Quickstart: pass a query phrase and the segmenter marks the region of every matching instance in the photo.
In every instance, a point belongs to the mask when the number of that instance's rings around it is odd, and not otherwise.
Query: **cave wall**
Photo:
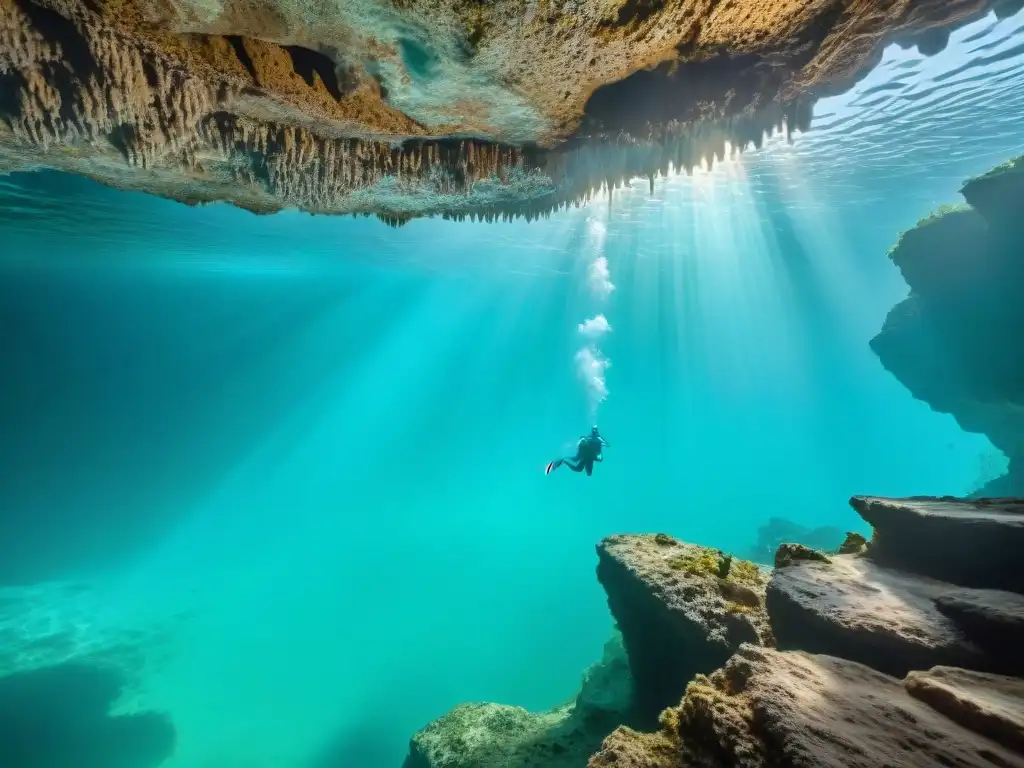
[[[884,365],[918,398],[939,412],[952,414],[964,430],[984,434],[1009,457],[1009,472],[975,491],[979,495],[1024,495],[1024,263],[1024,155],[965,183],[960,191],[967,205],[943,207],[902,235],[889,254],[911,288],[910,296],[891,310],[880,332],[870,343]]]

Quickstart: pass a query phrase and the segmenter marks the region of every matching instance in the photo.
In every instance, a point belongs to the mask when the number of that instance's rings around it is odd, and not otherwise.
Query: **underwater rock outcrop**
[[[622,727],[610,736],[588,763],[589,768],[681,768],[698,765],[710,768],[788,766],[795,768],[958,765],[963,767],[1024,766],[1021,744],[1024,680],[937,667],[926,673],[914,672],[904,682],[852,661],[801,652],[783,652],[745,645],[719,670],[709,676],[698,676],[689,686],[680,705],[663,713],[659,732],[643,735]]]
[[[878,60],[883,43],[892,39],[931,55],[944,47],[949,29],[995,7],[998,14],[1013,11],[1014,0],[901,0],[882,4],[848,0],[743,0],[720,4],[703,0],[521,3],[517,0],[374,0],[326,5],[306,2],[103,0],[0,0],[0,171],[48,167],[81,174],[113,186],[147,191],[193,204],[222,199],[260,213],[292,206],[319,213],[374,213],[395,226],[420,215],[497,218],[541,215],[637,177],[650,178],[724,157],[729,151],[760,144],[766,132],[805,130],[815,97],[843,89]]]
[[[937,665],[980,667],[986,662],[982,652],[970,642],[954,622],[934,605],[937,599],[950,591],[949,586],[878,566],[865,558],[857,555],[839,555],[826,562],[800,561],[774,571],[767,592],[767,603],[773,631],[780,649],[800,649],[854,660],[895,676],[901,676],[913,669],[922,669]]]
[[[924,497],[900,499],[854,496],[849,503],[875,531],[869,546],[871,560],[879,564],[963,586],[1024,592],[1024,499],[968,499]]]
[[[173,753],[176,739],[174,727],[164,714],[148,712],[110,717],[107,711],[121,693],[125,681],[111,669],[80,663],[69,663],[17,673],[0,678],[0,764],[8,768],[157,768]]]
[[[755,564],[729,557],[716,550],[680,542],[665,534],[609,536],[598,545],[598,578],[607,593],[609,607],[622,634],[634,683],[636,712],[652,723],[660,711],[676,701],[695,674],[709,672],[722,665],[742,643],[767,644],[773,643],[764,608],[766,577]]]
[[[936,411],[953,415],[963,429],[986,435],[1009,459],[1009,473],[976,490],[976,495],[990,497],[1024,495],[1024,333],[1024,288],[1024,261],[1020,257],[1024,243],[1024,158],[1019,158],[965,183],[961,191],[968,205],[943,207],[902,235],[889,254],[910,287],[910,295],[890,311],[879,334],[870,343],[883,365],[914,394]]]
[[[1020,500],[986,499],[853,497],[850,504],[876,529],[870,541],[851,533],[838,552],[826,555],[796,543],[779,546],[764,600],[776,648],[745,644],[714,674],[698,674],[686,688],[682,701],[661,713],[659,730],[646,734],[623,726],[610,735],[588,764],[590,768],[682,768],[686,766],[762,766],[993,765],[1024,766],[1024,661],[1024,590],[1016,589],[1020,550],[1015,547]],[[1009,546],[995,544],[1000,530]]]
[[[584,765],[589,755],[596,750],[605,736],[623,722],[629,722],[632,697],[630,674],[620,636],[616,636],[605,645],[603,659],[585,672],[581,689],[574,700],[547,712],[532,713],[522,708],[491,703],[463,703],[412,736],[404,768],[577,768]]]
[[[415,735],[405,768],[461,768],[578,766],[583,745],[606,733],[587,762],[588,768],[793,767],[875,768],[880,765],[1024,766],[1024,592],[971,587],[989,583],[977,575],[1016,567],[1016,551],[994,546],[983,552],[972,548],[989,525],[1014,524],[1015,500],[854,497],[850,503],[876,530],[870,542],[854,533],[828,556],[798,543],[779,546],[771,573],[713,549],[686,544],[664,534],[607,536],[598,546],[598,576],[622,635],[622,645],[610,644],[591,691],[603,691],[599,717],[593,718],[587,684],[575,703],[541,714],[490,704],[463,705]],[[968,562],[980,557],[993,559],[992,571],[972,571]],[[951,540],[938,542],[932,525],[941,525]],[[935,546],[932,559],[920,557],[919,548]],[[949,582],[935,578],[938,559]],[[653,714],[665,699],[654,730]]]
[[[1021,503],[1013,500],[964,500],[951,498],[917,497],[905,499],[853,497],[849,503],[876,530],[867,547],[856,554],[778,561],[765,595],[771,624],[779,648],[805,650],[854,660],[895,676],[937,665],[949,665],[1014,674],[1024,671],[1017,644],[1024,626],[1024,589],[1021,585],[1019,556],[1024,520]]]

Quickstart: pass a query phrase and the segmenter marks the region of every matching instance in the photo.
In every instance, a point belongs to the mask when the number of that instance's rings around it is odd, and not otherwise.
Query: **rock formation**
[[[1021,296],[1024,279],[1024,262],[1020,258],[1024,242],[1024,158],[1020,158],[965,183],[961,191],[968,205],[942,208],[902,236],[889,254],[911,288],[910,296],[891,310],[882,329],[870,344],[882,362],[913,394],[939,412],[952,414],[964,430],[985,434],[1009,459],[1009,472],[976,492],[982,497],[1024,495],[1024,337],[1018,331],[1024,327],[1024,301]]]
[[[902,676],[912,669],[925,669],[939,664],[989,669],[990,660],[968,638],[959,625],[939,608],[936,602],[950,596],[971,607],[984,605],[989,591],[961,589],[880,566],[859,555],[839,555],[826,562],[808,560],[791,563],[773,573],[766,599],[779,649],[802,649],[858,661],[894,676]],[[1008,595],[1003,603],[1024,608],[1024,598]]]
[[[787,766],[793,768],[878,768],[882,766],[960,766],[964,768],[1024,765],[1021,745],[1024,680],[937,668],[925,673],[913,673],[903,683],[855,662],[801,652],[783,652],[745,645],[721,670],[691,682],[680,705],[664,712],[660,731],[645,735],[623,728],[613,733],[589,762],[589,768],[682,768],[693,765],[714,768]]]
[[[993,8],[1003,14],[1018,9],[1018,0],[897,0],[882,4],[853,0],[734,0],[527,2],[520,0],[366,0],[336,4],[179,0],[0,0],[0,170],[48,167],[79,173],[113,186],[147,191],[193,204],[222,199],[260,213],[292,206],[319,213],[375,213],[394,225],[418,215],[501,217],[541,215],[637,177],[653,178],[759,144],[767,131],[807,129],[814,98],[843,89],[878,60],[884,43],[892,39],[930,54],[943,48],[950,28]]]
[[[591,668],[575,701],[546,713],[530,713],[518,707],[479,703],[461,705],[415,734],[404,768],[579,768],[618,725],[652,726],[663,708],[676,702],[694,674],[710,672],[725,662],[745,641],[772,643],[764,606],[766,576],[755,564],[730,558],[719,551],[680,542],[664,534],[608,537],[598,545],[598,575],[621,633],[607,645],[603,661]]]
[[[632,673],[638,714],[653,723],[659,712],[676,701],[689,680],[697,673],[710,671],[722,665],[743,642],[770,644],[772,640],[764,609],[765,577],[755,564],[739,560],[727,560],[718,551],[680,542],[664,534],[608,537],[598,545],[598,578],[607,593],[610,610],[622,634]]]
[[[1024,520],[1017,500],[968,501],[948,498],[887,499],[854,496],[850,503],[876,530],[868,545],[850,535],[844,553],[826,556],[797,544],[780,547],[766,593],[766,608],[777,650],[744,644],[719,671],[690,681],[680,704],[663,711],[656,733],[617,728],[590,761],[590,768],[680,768],[687,766],[864,766],[899,765],[1024,766],[1024,666],[1020,655],[1024,626],[1024,591],[1018,586],[1020,525]],[[652,637],[650,653],[660,652]]]
[[[875,529],[870,545],[870,557],[876,563],[964,586],[1024,592],[1024,502],[1013,499],[984,499],[965,501],[953,498],[914,498],[895,500],[871,497],[853,497],[850,504]]]
[[[662,535],[609,536],[598,545],[598,574],[619,627],[632,678],[632,707],[621,685],[596,729],[579,730],[582,694],[576,705],[539,715],[500,705],[463,705],[414,736],[406,768],[580,767],[580,747],[619,716],[624,723],[610,732],[586,764],[591,768],[821,768],[949,765],[1024,768],[1024,591],[979,587],[1012,586],[1021,566],[1016,552],[994,543],[1019,536],[1018,500],[853,497],[851,504],[875,529],[871,541],[851,533],[837,554],[824,555],[798,543],[780,546],[770,580],[757,566]],[[652,710],[663,700],[674,699],[661,712],[653,731]],[[970,567],[979,557],[994,560],[991,569]],[[988,579],[997,572],[1007,575],[997,586]]]
[[[404,768],[577,768],[585,764],[590,754],[596,750],[605,736],[621,723],[630,721],[631,687],[629,671],[620,636],[616,636],[606,644],[603,659],[586,672],[580,692],[574,700],[547,712],[531,713],[523,708],[489,703],[470,703],[460,705],[413,736]]]
[[[1024,660],[1019,652],[1024,633],[1024,569],[1019,554],[1024,543],[1024,506],[1017,500],[968,500],[928,497],[901,499],[853,497],[850,504],[875,530],[864,552],[830,556],[827,560],[793,559],[774,571],[766,595],[768,613],[778,647],[834,655],[859,662],[896,677],[940,664],[1015,675],[1024,675]]]

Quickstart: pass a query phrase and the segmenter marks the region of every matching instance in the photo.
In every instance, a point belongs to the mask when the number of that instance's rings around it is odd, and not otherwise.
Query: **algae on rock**
[[[773,641],[764,608],[764,595],[767,578],[755,564],[734,558],[729,561],[728,576],[722,579],[724,557],[719,550],[689,544],[661,535],[619,535],[607,537],[598,546],[598,577],[607,594],[609,607],[622,633],[634,682],[638,717],[652,725],[663,708],[676,702],[695,673],[709,672],[722,664],[743,642],[770,645]]]
[[[776,569],[784,568],[799,562],[808,561],[812,561],[826,563],[830,562],[829,558],[819,551],[812,549],[801,544],[793,544],[787,543],[780,546],[775,555],[775,560],[774,564]]]
[[[575,699],[546,712],[532,713],[520,707],[491,703],[468,703],[459,705],[445,715],[429,724],[412,737],[404,768],[580,768],[599,746],[603,738],[623,722],[629,722],[632,693],[630,675],[620,636],[617,632],[605,645],[603,658],[584,673],[581,689]]]

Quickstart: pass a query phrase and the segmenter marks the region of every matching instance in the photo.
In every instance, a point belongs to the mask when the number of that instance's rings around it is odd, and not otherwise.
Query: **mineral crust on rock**
[[[822,655],[778,651],[744,645],[720,671],[691,682],[680,705],[663,713],[661,731],[644,735],[622,727],[609,736],[588,764],[589,768],[714,768],[788,766],[795,768],[877,768],[881,766],[959,766],[963,768],[1024,765],[1019,743],[1024,680],[939,668],[909,677],[905,683],[857,663]]]
[[[764,609],[765,576],[757,566],[746,561],[731,559],[725,576],[725,557],[719,551],[680,542],[665,534],[651,535],[619,535],[608,537],[598,545],[598,577],[607,594],[609,606],[622,635],[634,681],[637,711],[651,720],[665,707],[677,702],[688,681],[697,673],[710,672],[725,662],[742,643],[769,644],[773,642]]]
[[[44,167],[79,173],[113,186],[142,190],[190,203],[224,200],[260,213],[292,206],[318,213],[375,213],[394,225],[423,214],[493,218],[541,215],[637,177],[653,177],[725,157],[728,151],[760,144],[767,132],[807,129],[814,98],[846,87],[877,61],[885,41],[896,40],[932,54],[943,47],[949,28],[1006,5],[992,0],[896,0],[884,4],[853,0],[674,0],[642,4],[627,0],[525,3],[520,0],[362,0],[336,3],[173,0],[0,0],[0,171]]]

